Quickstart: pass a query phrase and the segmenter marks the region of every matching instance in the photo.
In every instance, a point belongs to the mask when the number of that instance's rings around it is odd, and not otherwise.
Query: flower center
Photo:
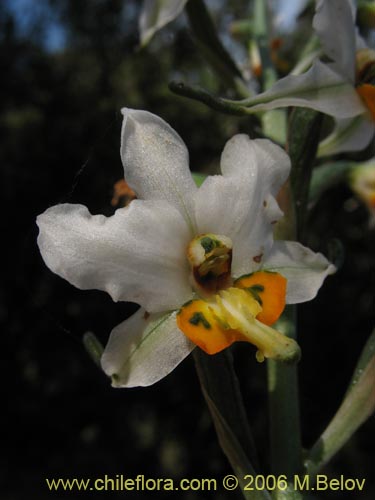
[[[209,233],[198,236],[189,245],[187,254],[192,270],[192,277],[195,289],[202,298],[192,300],[182,306],[177,315],[177,326],[188,338],[208,354],[215,354],[230,346],[233,342],[242,341],[250,342],[258,348],[256,358],[262,362],[266,357],[288,362],[298,361],[300,353],[298,344],[292,339],[286,337],[270,327],[280,316],[285,307],[287,280],[277,272],[261,271],[242,276],[233,282],[230,275],[231,267],[232,244],[230,239],[224,236]]]
[[[258,348],[256,356],[259,362],[269,358],[287,362],[297,362],[300,355],[299,345],[293,340],[269,327],[278,319],[285,307],[287,281],[281,274],[265,271],[261,271],[242,276],[233,282],[231,275],[232,241],[226,236],[207,233],[194,238],[189,244],[187,250],[187,257],[191,267],[191,277],[193,285],[200,298],[189,301],[177,313],[177,326],[188,338],[208,354],[218,353],[236,341],[248,341]]]
[[[226,236],[207,233],[193,239],[188,246],[187,253],[187,257],[191,267],[193,286],[200,295],[207,296],[214,294],[219,290],[230,286],[231,282],[232,241]]]
[[[366,106],[368,108],[373,119],[375,122],[375,50],[365,48],[357,51],[356,56],[356,91]]]

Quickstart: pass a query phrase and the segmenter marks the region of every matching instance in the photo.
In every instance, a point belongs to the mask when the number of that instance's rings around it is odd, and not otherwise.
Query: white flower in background
[[[319,155],[334,154],[343,151],[360,150],[367,146],[374,136],[375,104],[375,88],[374,84],[375,62],[375,52],[367,48],[363,40],[357,33],[355,22],[356,11],[350,0],[317,0],[313,26],[321,42],[324,54],[333,62],[326,63],[316,60],[308,71],[300,75],[291,74],[281,79],[268,90],[256,96],[237,102],[246,106],[255,112],[290,106],[297,106],[311,108],[334,117],[336,122],[333,132],[320,144]]]
[[[235,135],[225,146],[221,159],[221,175],[208,177],[198,190],[189,171],[187,148],[178,134],[162,119],[146,111],[124,109],[121,150],[126,180],[139,197],[128,206],[117,210],[113,216],[91,215],[83,205],[62,204],[49,208],[37,220],[40,230],[38,242],[42,256],[50,269],[81,289],[98,289],[107,291],[115,301],[131,301],[141,305],[141,309],[113,330],[102,358],[102,367],[117,387],[145,386],[156,382],[176,367],[197,345],[208,353],[218,352],[237,340],[252,342],[258,348],[257,357],[260,361],[266,357],[288,361],[296,360],[299,354],[298,345],[269,326],[276,321],[287,303],[298,303],[313,299],[327,274],[334,272],[334,268],[322,254],[315,253],[296,242],[273,241],[273,225],[282,215],[274,197],[288,176],[290,165],[289,158],[282,149],[267,140],[251,140],[245,135]]]
[[[355,25],[356,11],[354,4],[349,0],[318,0],[313,26],[321,41],[325,53],[333,61],[331,67],[345,80],[351,84],[354,92],[358,94],[362,101],[362,112],[353,118],[338,120],[337,118],[333,132],[320,144],[318,154],[323,155],[334,154],[344,151],[356,151],[364,149],[374,137],[375,127],[375,51],[368,48],[358,33]]]
[[[156,32],[175,19],[183,10],[187,1],[188,0],[144,0],[143,6],[139,20],[139,27],[141,38],[141,45],[143,46],[147,44]]]

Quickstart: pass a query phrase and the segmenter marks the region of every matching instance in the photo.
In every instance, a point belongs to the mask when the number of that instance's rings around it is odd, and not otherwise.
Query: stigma
[[[189,244],[187,250],[187,256],[191,269],[191,276],[193,286],[200,295],[205,296],[211,295],[222,289],[227,288],[231,283],[232,241],[228,237],[211,233],[207,233],[194,238]]]

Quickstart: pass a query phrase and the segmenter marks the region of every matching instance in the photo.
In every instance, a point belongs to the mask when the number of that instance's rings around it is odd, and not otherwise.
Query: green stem
[[[263,88],[266,90],[270,88],[275,82],[277,78],[276,72],[271,59],[269,47],[269,27],[268,23],[269,15],[267,2],[264,0],[255,0],[254,7],[254,33],[259,49],[262,67],[262,72]]]
[[[301,108],[294,108],[291,114],[289,126],[288,149],[292,164],[291,179],[291,186],[293,191],[295,207],[298,217],[296,221],[296,227],[298,240],[303,242],[306,219],[310,185],[313,167],[319,142],[319,139],[323,116],[322,114],[313,110]]]
[[[216,97],[204,89],[197,87],[188,86],[181,82],[175,82],[173,81],[169,83],[169,88],[172,92],[185,97],[196,100],[205,104],[216,111],[227,114],[241,116],[250,115],[254,113],[251,110],[235,103],[229,103],[225,100],[219,97]]]
[[[276,476],[286,475],[288,483],[291,484],[291,492],[274,491],[274,498],[302,498],[302,496],[292,488],[294,475],[302,472],[302,452],[300,430],[300,422],[297,367],[293,365],[285,365],[269,359],[268,364],[268,381],[270,428],[271,458],[272,473]],[[281,320],[274,327],[289,337],[295,338],[295,307],[287,307]]]
[[[294,475],[302,472],[302,451],[300,429],[300,419],[298,389],[298,374],[296,365],[285,365],[269,359],[267,367],[268,371],[268,383],[270,430],[271,462],[271,470],[274,475],[287,475],[288,487],[286,491],[274,490],[273,497],[278,500],[285,499],[298,499],[302,498],[301,494],[293,489],[293,481]],[[289,239],[294,240],[296,236],[296,229],[295,206],[289,180],[282,189],[280,202],[285,215],[282,225],[278,224],[276,234],[279,239]],[[296,306],[287,306],[282,317],[275,326],[277,330],[291,338],[296,339]]]
[[[275,491],[273,496],[277,499],[295,499],[302,498],[302,493],[293,490],[293,482],[294,476],[303,472],[298,386],[298,374],[296,365],[287,366],[273,361],[268,361],[268,379],[270,426],[271,460],[272,473],[276,475],[286,475],[291,491]],[[287,223],[278,228],[278,237],[282,239],[295,239],[297,230],[301,233],[303,225],[312,167],[316,153],[320,128],[320,115],[310,110],[294,109],[290,121],[288,146],[292,164],[291,181],[291,186],[285,186],[283,192],[284,198],[283,208],[288,217]],[[291,338],[296,338],[296,312],[295,307],[288,306],[275,328]],[[293,216],[298,213],[298,219]]]
[[[255,0],[254,7],[254,32],[255,42],[259,50],[262,71],[261,76],[263,90],[267,90],[271,88],[277,80],[277,74],[271,56],[269,34],[270,29],[269,24],[270,15],[268,7],[268,2],[263,0]],[[287,126],[286,119],[286,109],[272,109],[259,114],[264,134],[268,137],[277,142],[284,144],[286,140],[286,130]]]

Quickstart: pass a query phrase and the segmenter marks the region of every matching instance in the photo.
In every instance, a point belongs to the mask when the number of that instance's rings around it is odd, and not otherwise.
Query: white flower
[[[321,42],[324,54],[333,62],[326,63],[316,60],[308,71],[300,75],[291,74],[281,79],[267,91],[256,96],[239,102],[248,107],[254,112],[289,106],[297,106],[311,108],[334,117],[336,121],[334,131],[320,144],[319,155],[334,154],[343,151],[360,150],[367,146],[374,136],[375,104],[375,89],[373,81],[375,60],[375,52],[367,48],[363,40],[357,33],[355,25],[355,9],[350,0],[317,0],[313,26]]]
[[[102,366],[117,387],[145,386],[154,383],[174,369],[195,347],[188,337],[208,352],[216,352],[228,346],[235,340],[249,340],[258,347],[258,358],[271,357],[286,359],[296,357],[297,345],[268,326],[280,315],[285,304],[307,301],[315,296],[324,279],[334,268],[323,255],[317,254],[295,242],[273,241],[273,225],[282,215],[274,197],[288,176],[290,165],[289,158],[282,149],[267,140],[251,140],[245,135],[237,135],[226,144],[221,159],[222,175],[208,177],[199,189],[195,186],[189,170],[187,149],[178,134],[160,118],[146,111],[124,109],[121,150],[126,180],[139,197],[128,206],[117,210],[113,216],[91,215],[83,205],[62,204],[49,208],[37,220],[40,230],[38,242],[42,256],[50,269],[81,289],[98,289],[107,291],[115,301],[131,301],[142,305],[140,310],[113,330],[102,358]]]
[[[331,134],[319,145],[319,156],[338,153],[344,151],[356,151],[364,149],[374,137],[375,105],[375,88],[374,84],[375,52],[367,48],[363,40],[358,34],[355,24],[356,14],[354,3],[349,0],[318,0],[313,25],[321,41],[325,53],[334,62],[329,66],[346,81],[352,85],[353,92],[361,97],[362,110],[353,118],[336,119],[335,127]]]

